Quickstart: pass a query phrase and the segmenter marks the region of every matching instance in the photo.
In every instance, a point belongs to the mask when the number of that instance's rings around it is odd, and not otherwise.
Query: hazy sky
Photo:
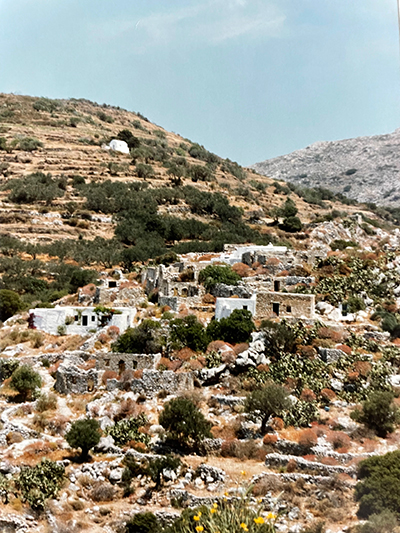
[[[142,113],[158,124],[202,144],[219,155],[248,164],[295,150],[317,141],[389,132],[399,127],[400,81],[400,64],[395,0],[0,0],[0,91],[51,97],[82,97],[102,103],[109,103]]]

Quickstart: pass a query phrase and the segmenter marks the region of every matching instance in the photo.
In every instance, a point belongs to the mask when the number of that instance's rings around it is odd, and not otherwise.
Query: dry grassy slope
[[[53,112],[37,111],[32,107],[38,98],[26,96],[0,94],[0,135],[9,141],[26,136],[38,138],[43,144],[44,148],[29,153],[16,150],[9,154],[0,150],[0,163],[8,163],[7,178],[0,174],[0,183],[4,183],[6,179],[19,177],[38,171],[69,177],[79,173],[87,180],[139,181],[128,155],[104,151],[99,145],[84,144],[84,138],[99,142],[116,136],[123,129],[130,129],[138,138],[157,139],[156,131],[163,131],[170,148],[175,149],[182,143],[190,145],[190,141],[145,120],[135,113],[108,106],[104,107],[84,100],[58,100],[59,107]],[[0,192],[0,233],[6,233],[39,242],[48,242],[56,239],[73,238],[81,234],[88,238],[93,238],[97,235],[110,238],[114,232],[110,217],[91,223],[89,229],[73,228],[62,223],[59,213],[67,202],[84,202],[81,198],[75,196],[72,187],[68,187],[65,197],[55,201],[48,214],[38,213],[39,206],[14,206],[6,201],[7,192]],[[246,170],[247,179],[241,182],[233,175],[224,173],[218,168],[216,182],[192,182],[187,179],[183,181],[206,191],[219,191],[229,197],[231,203],[244,208],[245,212],[263,209],[266,213],[270,208],[280,204],[287,198],[273,193],[272,180],[249,169]],[[296,201],[301,219],[308,222],[317,215],[326,212],[317,206],[313,206],[296,197]],[[170,181],[164,167],[159,163],[154,163],[155,179],[148,181],[151,188],[169,185]],[[115,162],[124,168],[117,176],[112,176],[108,168],[109,162]],[[361,211],[357,207],[327,202],[331,208],[352,211]],[[246,186],[252,194],[251,200],[236,194],[235,188]],[[251,179],[267,185],[265,192],[260,193],[251,186]],[[184,216],[185,208],[172,206],[168,209],[176,216]],[[101,111],[112,117],[113,123],[102,122],[97,116]],[[205,163],[186,155],[190,164],[201,165]],[[80,119],[76,127],[71,127],[70,121],[74,117]],[[133,121],[138,121],[145,130],[134,128]]]

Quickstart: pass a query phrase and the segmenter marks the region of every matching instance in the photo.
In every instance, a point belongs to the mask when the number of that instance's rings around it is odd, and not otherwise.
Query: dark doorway
[[[88,317],[87,315],[83,315],[82,318],[82,326],[87,326],[88,324]]]
[[[126,365],[124,361],[122,360],[120,360],[118,364],[119,374],[120,375],[125,371],[126,367]]]
[[[286,308],[287,313],[291,313],[292,311],[291,305],[290,307],[289,304]]]
[[[276,280],[274,282],[274,290],[275,292],[279,292],[280,290],[280,281]]]
[[[272,305],[273,309],[273,313],[277,316],[279,316],[280,304],[278,303],[273,303]]]
[[[115,281],[109,281],[108,285],[110,289],[111,288],[116,288],[117,286],[117,282]]]

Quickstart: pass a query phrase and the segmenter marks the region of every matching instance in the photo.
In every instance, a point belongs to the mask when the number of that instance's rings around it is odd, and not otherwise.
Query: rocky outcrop
[[[324,187],[362,202],[373,202],[380,205],[389,205],[394,207],[400,205],[400,185],[399,181],[400,159],[400,128],[390,134],[328,142],[318,142],[298,151],[253,165],[253,168],[262,174],[275,179],[282,179],[300,186],[311,187]]]
[[[355,476],[356,470],[353,466],[349,467],[338,465],[327,465],[319,462],[315,462],[304,459],[304,458],[293,455],[286,455],[275,453],[266,455],[265,462],[266,466],[273,467],[279,467],[286,466],[290,462],[294,463],[297,469],[313,471],[323,476],[343,473],[347,474],[351,476]]]

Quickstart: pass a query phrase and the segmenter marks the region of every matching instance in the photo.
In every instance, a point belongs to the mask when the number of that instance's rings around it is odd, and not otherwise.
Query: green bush
[[[166,429],[168,440],[179,447],[198,446],[203,439],[212,437],[210,430],[212,426],[211,422],[207,421],[204,416],[195,404],[189,399],[182,397],[177,397],[166,403],[163,410],[159,416],[159,424]]]
[[[161,335],[161,326],[159,322],[148,319],[143,321],[140,325],[135,328],[128,328],[111,347],[114,352],[125,353],[147,354],[158,353],[162,350],[163,342]]]
[[[10,387],[16,391],[20,394],[23,401],[26,401],[29,397],[30,399],[37,389],[41,387],[42,383],[40,375],[36,372],[28,365],[22,365],[17,368],[12,374],[10,383]]]
[[[98,444],[101,436],[99,423],[94,419],[86,418],[73,422],[70,429],[65,435],[65,439],[70,446],[76,449],[81,448],[81,456],[82,460],[88,460],[89,456],[89,450]]]
[[[163,483],[163,475],[164,471],[172,471],[176,473],[181,465],[181,460],[177,456],[170,454],[163,456],[159,456],[151,459],[145,458],[139,461],[132,456],[126,455],[123,461],[125,467],[122,478],[125,494],[126,495],[132,493],[131,484],[132,480],[139,476],[148,476],[155,484],[155,489],[159,490]]]
[[[63,482],[65,473],[65,469],[63,465],[44,458],[40,463],[33,467],[22,466],[20,473],[16,480],[16,486],[21,492],[23,501],[28,502],[32,508],[39,511],[43,511],[47,499],[55,497]]]
[[[379,514],[386,510],[388,510],[396,514],[397,518],[400,518],[400,450],[388,453],[383,456],[374,456],[360,462],[358,466],[358,479],[360,480],[355,487],[355,498],[359,503],[358,517],[365,519],[374,514]]]
[[[195,351],[204,351],[208,344],[208,340],[205,329],[195,315],[190,315],[184,318],[178,318],[170,321],[170,339],[176,348],[188,347]]]
[[[46,202],[46,205],[50,205],[55,198],[64,196],[65,192],[65,180],[61,179],[53,179],[50,174],[45,174],[41,172],[37,172],[21,178],[9,180],[5,186],[8,189],[12,189],[8,197],[11,202],[22,204],[26,203],[28,204],[42,201]]]
[[[289,217],[285,218],[280,226],[280,228],[287,232],[298,232],[302,230],[303,229],[303,225],[300,219],[296,216],[291,216],[293,217]]]
[[[18,294],[14,291],[6,289],[0,289],[0,321],[4,321],[11,317],[16,313],[23,308],[23,303],[20,298]]]
[[[330,246],[332,250],[339,250],[341,251],[349,247],[357,248],[359,244],[353,241],[347,241],[340,239],[331,242]]]
[[[133,134],[130,130],[126,129],[124,129],[119,132],[116,138],[126,142],[129,148],[133,149],[137,148],[141,144],[139,139],[133,135]]]
[[[286,353],[294,353],[296,352],[299,341],[297,334],[291,327],[284,322],[277,323],[266,320],[261,322],[261,330],[263,333],[264,339],[264,343],[266,347],[266,354],[274,359],[278,359]]]
[[[1,382],[9,378],[13,373],[19,366],[19,361],[15,359],[6,359],[2,358],[1,360],[0,358],[0,382]]]
[[[19,141],[18,146],[20,150],[27,151],[31,152],[36,150],[41,147],[43,147],[43,143],[37,139],[28,137],[26,137],[20,140]]]
[[[360,530],[360,533],[393,533],[398,523],[396,516],[396,514],[388,510],[385,510],[378,514],[374,514],[369,517],[369,521],[364,524],[363,525]]]
[[[212,340],[222,340],[234,344],[247,342],[251,339],[251,334],[255,329],[255,325],[253,321],[251,312],[243,309],[235,309],[229,317],[211,321],[207,328],[207,335]]]
[[[350,416],[354,420],[365,425],[376,432],[378,436],[385,438],[387,434],[393,432],[399,420],[399,410],[394,406],[393,401],[394,397],[392,392],[386,391],[378,391],[372,393],[369,397],[363,404],[361,410],[357,409],[352,412]]]
[[[138,513],[127,522],[125,528],[125,533],[154,533],[161,530],[160,529],[158,522],[154,514],[150,512],[146,512],[142,513]]]
[[[241,278],[236,272],[234,272],[230,266],[214,265],[209,265],[204,269],[200,271],[199,276],[199,282],[203,284],[208,292],[212,292],[215,286],[220,283],[228,285],[237,285]]]
[[[285,411],[289,410],[292,405],[287,390],[280,385],[271,383],[261,389],[251,392],[247,397],[245,403],[245,410],[253,419],[257,419],[261,418],[261,432],[265,433],[266,428],[268,421],[271,416],[281,416]]]
[[[139,431],[139,429],[147,424],[148,420],[146,414],[140,414],[139,416],[121,420],[106,429],[106,434],[112,436],[116,445],[121,447],[131,441],[140,442],[148,445],[150,441],[150,436],[147,434]]]

